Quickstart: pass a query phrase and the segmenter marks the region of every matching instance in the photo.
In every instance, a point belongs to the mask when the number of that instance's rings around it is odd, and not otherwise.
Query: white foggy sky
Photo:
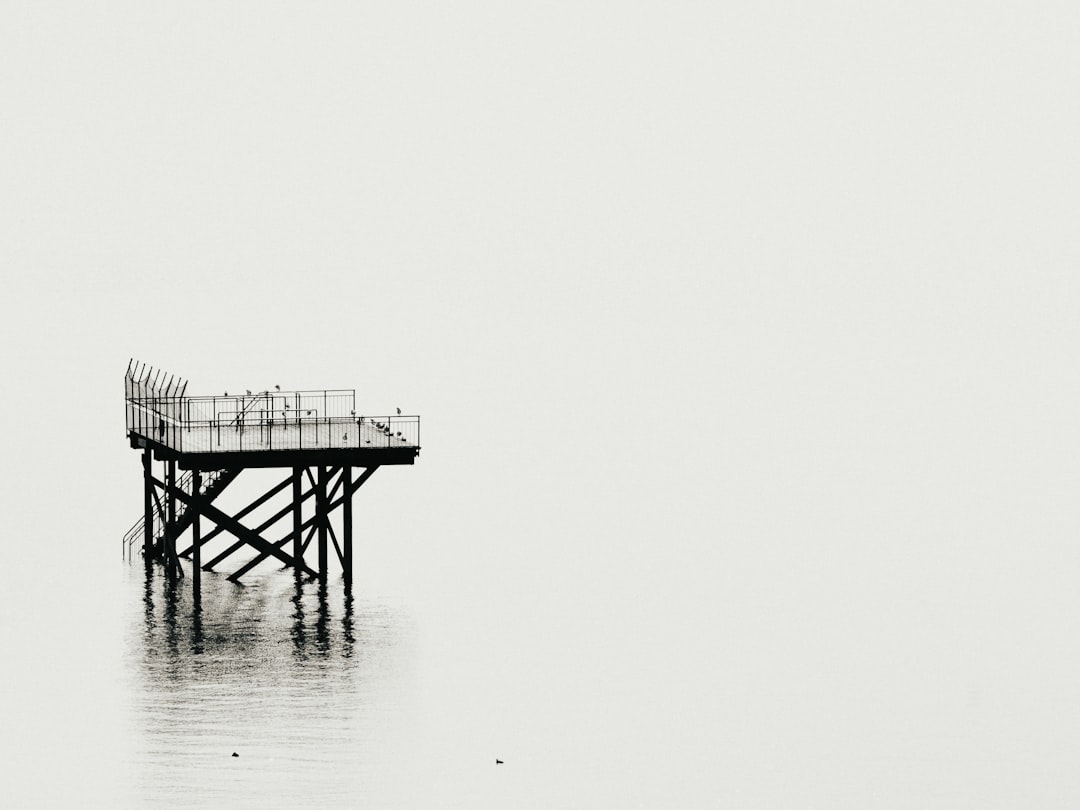
[[[1075,805],[1077,725],[1078,426],[1078,11],[1066,3],[339,3],[15,4],[0,11],[0,253],[7,435],[2,473],[7,541],[24,562],[3,571],[2,628],[11,648],[44,651],[51,613],[24,627],[39,572],[62,547],[65,563],[49,575],[106,622],[118,539],[140,510],[138,458],[124,444],[120,378],[130,355],[190,378],[190,393],[261,387],[356,387],[361,411],[421,413],[424,449],[415,468],[379,471],[368,512],[367,583],[459,626],[479,621],[499,652],[462,665],[461,677],[492,686],[573,670],[608,696],[602,724],[630,750],[653,752],[683,734],[701,770],[689,776],[665,761],[687,806],[956,806]],[[525,687],[502,701],[525,727],[546,711]],[[60,507],[42,481],[57,470],[78,482]]]

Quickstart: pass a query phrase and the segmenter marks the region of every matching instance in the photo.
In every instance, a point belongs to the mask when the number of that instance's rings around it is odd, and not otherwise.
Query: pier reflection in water
[[[146,570],[138,560],[127,569],[132,603],[125,656],[133,727],[131,799],[160,806],[354,806],[358,798],[371,797],[375,779],[393,750],[402,715],[402,697],[408,693],[410,636],[407,622],[389,607],[344,593],[340,582],[328,586],[296,581],[290,572],[273,572],[240,587],[218,575],[204,574],[201,604],[194,604],[188,580],[169,584],[156,566]]]

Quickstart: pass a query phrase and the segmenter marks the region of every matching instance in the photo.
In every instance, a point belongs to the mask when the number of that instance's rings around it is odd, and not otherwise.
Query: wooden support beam
[[[200,566],[201,558],[200,516],[197,508],[193,505],[188,507],[192,513],[191,525],[192,529],[193,574],[192,581],[193,596],[195,605],[199,605],[201,601],[201,570]],[[200,470],[193,470],[192,475],[192,491],[196,505],[203,497],[201,490],[201,474]]]
[[[312,528],[301,550],[301,558],[311,542],[314,534],[318,527],[319,516],[317,514],[301,523],[301,529]],[[269,557],[269,554],[260,554],[247,563],[239,570],[230,576],[230,580],[238,578]],[[347,495],[352,495],[368,480],[378,467],[374,466],[366,469],[364,473],[350,485]],[[344,503],[344,496],[329,504],[328,512],[332,513],[336,508]],[[295,536],[290,532],[287,536],[273,545],[280,549],[290,540]]]
[[[152,464],[151,448],[145,447],[142,460],[144,472],[144,543],[143,547],[144,559],[148,562],[153,558],[153,500],[155,493],[151,464]]]
[[[318,515],[316,514],[304,521],[301,525],[301,530],[310,528],[307,538],[302,547],[300,556],[301,560],[318,528]],[[252,559],[237,571],[230,575],[230,579],[238,578],[268,558],[269,554],[263,553]],[[280,549],[295,537],[291,530],[287,535],[272,545]]]
[[[337,469],[337,478],[330,491],[328,497],[328,501],[332,501],[336,496],[344,481],[344,467],[342,467]]]
[[[171,459],[166,462],[166,488],[165,492],[166,508],[166,520],[164,534],[165,563],[167,576],[171,579],[176,577],[175,537],[174,532],[176,517],[176,461]]]
[[[327,505],[327,467],[320,465],[318,469],[318,493],[317,497],[318,523],[318,574],[319,582],[325,584],[328,576],[328,561],[327,532],[329,512]]]
[[[267,492],[260,496],[233,516],[237,519],[241,519],[264,503],[285,488],[289,483],[289,479],[287,479]],[[211,540],[226,529],[219,526],[208,532],[203,541],[205,543]],[[188,556],[193,548],[189,546],[179,555],[184,557]],[[266,524],[261,528],[255,530],[257,532],[271,524]]]
[[[151,493],[153,502],[156,506],[158,518],[162,526],[161,537],[153,539],[153,556],[167,568],[168,528],[169,524],[167,510],[158,496],[157,489],[161,488],[163,495],[167,490],[166,483],[152,476],[150,480],[154,488]],[[166,505],[169,500],[166,496]]]
[[[227,487],[230,483],[236,479],[242,470],[238,469],[229,469],[224,471],[220,477],[207,488],[207,492],[201,496],[209,502],[215,500]],[[193,517],[190,512],[185,512],[181,518],[177,527],[177,537],[181,536]],[[224,529],[216,528],[202,540],[204,544]],[[190,545],[177,555],[180,557],[188,557],[193,550]]]
[[[156,487],[152,492],[152,499],[157,511],[158,518],[163,528],[166,524],[166,513],[158,496],[156,488],[160,486],[164,492],[164,484],[151,476],[151,483]],[[163,551],[164,537],[160,538],[156,537],[152,537],[152,543],[153,557],[161,560]]]
[[[328,521],[327,525],[327,529],[338,559],[339,560],[339,564],[343,566],[344,562],[344,556],[333,526]]]
[[[351,587],[353,576],[352,568],[353,564],[352,534],[353,526],[351,481],[352,477],[352,467],[346,464],[342,469],[341,481],[344,489],[342,526],[343,536],[343,547],[342,564],[344,581],[346,588]]]
[[[297,560],[302,559],[303,553],[301,546],[302,522],[302,500],[301,496],[302,484],[302,467],[294,467],[292,475],[293,521],[293,558]]]
[[[327,477],[328,482],[333,480],[334,482],[328,496],[328,501],[333,500],[342,484],[342,479],[340,475],[342,468],[329,467]],[[305,469],[312,487],[317,489],[317,484],[309,469]]]
[[[222,561],[245,545],[244,541],[237,541],[204,566],[203,570],[211,570]],[[294,509],[292,504],[283,508],[266,520],[261,524],[253,529],[256,533],[261,533]],[[305,500],[311,497],[315,494],[315,490],[309,490],[301,497],[301,501]],[[240,514],[235,516],[239,520]],[[222,526],[219,530],[225,530]],[[291,537],[291,534],[286,537]]]
[[[309,529],[307,536],[304,541],[301,550],[302,555],[306,553],[307,549],[311,543],[317,530],[317,526],[313,522]]]
[[[294,534],[290,533],[281,543],[283,545],[292,540],[294,541],[294,551],[298,550],[301,559],[306,551],[317,529],[313,519],[303,524],[301,528],[310,527],[306,536],[301,543],[296,543]],[[252,567],[266,557],[256,561],[249,561],[248,566]],[[301,531],[299,536],[303,538],[303,532]],[[242,575],[239,571],[236,575]],[[286,566],[281,569],[283,570],[289,566]]]
[[[379,468],[379,464],[365,469],[365,472],[354,482],[349,487],[342,499],[332,505],[332,508],[343,502],[344,497],[351,497],[374,473]]]
[[[302,561],[296,561],[277,546],[273,545],[231,516],[226,514],[212,504],[202,503],[193,506],[189,495],[181,490],[176,490],[175,494],[191,508],[197,508],[202,515],[214,521],[220,525],[224,525],[228,531],[255,548],[259,551],[274,556],[289,565],[295,565],[303,571],[313,577],[317,576],[316,572],[304,565]]]

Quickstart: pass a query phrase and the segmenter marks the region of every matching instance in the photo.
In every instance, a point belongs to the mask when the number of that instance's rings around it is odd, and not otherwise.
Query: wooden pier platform
[[[125,377],[126,430],[130,447],[141,451],[144,474],[144,514],[123,537],[124,553],[130,557],[140,539],[146,562],[161,561],[170,576],[184,576],[180,558],[191,556],[193,587],[198,599],[200,571],[210,570],[244,547],[256,549],[257,555],[229,577],[236,580],[271,556],[302,574],[326,582],[331,541],[348,588],[352,581],[353,495],[380,466],[413,465],[420,452],[420,417],[398,413],[386,416],[356,415],[355,390],[271,391],[215,396],[186,396],[187,381],[130,360]],[[227,514],[213,502],[246,468],[285,468],[288,476],[235,514]],[[242,519],[287,489],[291,501],[271,518],[252,528]],[[204,565],[201,560],[203,545],[223,532],[233,535],[235,542]],[[291,530],[278,540],[266,539],[266,531],[291,516]],[[318,565],[310,567],[303,556],[314,539],[317,546]],[[190,543],[178,555],[176,542],[190,531]],[[313,514],[304,517],[304,503],[313,499]],[[202,519],[214,524],[214,528],[203,536]],[[154,462],[162,463],[161,478],[153,475]],[[330,519],[340,510],[340,521]]]

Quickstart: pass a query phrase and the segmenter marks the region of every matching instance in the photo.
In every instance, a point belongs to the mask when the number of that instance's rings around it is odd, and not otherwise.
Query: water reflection
[[[270,807],[295,804],[302,786],[307,792],[301,804],[335,805],[341,796],[355,795],[365,762],[378,760],[378,742],[399,707],[410,634],[402,632],[403,621],[386,606],[345,591],[340,582],[324,585],[295,579],[289,572],[272,572],[241,587],[214,573],[203,576],[201,600],[193,599],[190,577],[171,583],[156,566],[135,564],[127,568],[133,607],[125,657],[135,726],[137,789],[160,805],[225,805],[238,777]],[[212,775],[193,785],[187,777],[193,766]],[[235,751],[241,753],[240,764],[222,762]],[[246,783],[258,776],[258,786]]]
[[[175,667],[197,669],[200,662],[188,655],[235,661],[256,656],[261,664],[268,663],[269,652],[284,638],[292,639],[292,660],[306,661],[339,655],[345,662],[353,658],[358,637],[355,622],[355,598],[349,589],[287,576],[269,576],[242,587],[218,577],[204,575],[201,598],[193,598],[189,579],[171,581],[153,564],[143,570],[141,647],[146,661],[160,662],[163,651]],[[389,613],[368,605],[368,616],[372,642],[389,642],[379,631],[392,633]],[[349,663],[342,663],[341,670],[350,669]]]

